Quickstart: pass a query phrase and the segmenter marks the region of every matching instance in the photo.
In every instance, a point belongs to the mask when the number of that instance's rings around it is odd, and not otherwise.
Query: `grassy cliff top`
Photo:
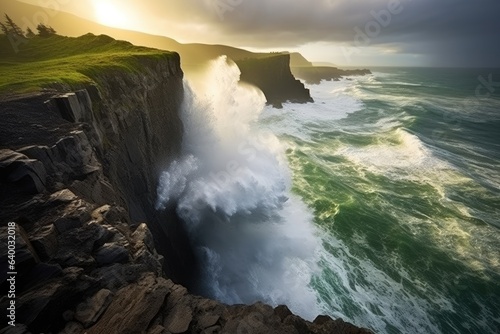
[[[16,50],[6,35],[0,35],[0,94],[13,93],[22,93],[38,91],[44,88],[51,88],[58,84],[66,84],[72,87],[79,87],[93,82],[92,77],[100,72],[111,69],[117,69],[136,73],[140,68],[140,59],[144,57],[157,58],[155,59],[173,57],[175,53],[154,49],[135,46],[128,42],[115,40],[105,35],[96,36],[92,34],[87,34],[76,38],[65,37],[56,35],[48,37],[35,37],[18,42]]]

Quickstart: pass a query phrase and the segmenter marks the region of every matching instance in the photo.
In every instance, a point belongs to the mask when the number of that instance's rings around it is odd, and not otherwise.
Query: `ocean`
[[[375,68],[370,76],[354,77],[308,86],[315,102],[306,104],[285,103],[282,110],[266,106],[262,93],[255,88],[238,83],[239,70],[221,57],[211,65],[202,81],[185,83],[186,96],[183,114],[185,128],[184,155],[163,173],[158,191],[158,209],[175,200],[203,269],[193,291],[229,304],[263,301],[272,305],[286,304],[294,312],[310,320],[322,313],[383,333],[499,333],[500,326],[500,70],[477,69]]]

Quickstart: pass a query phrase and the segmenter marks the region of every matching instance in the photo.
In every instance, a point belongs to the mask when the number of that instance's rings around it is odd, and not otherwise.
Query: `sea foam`
[[[312,320],[318,313],[316,292],[310,287],[311,278],[316,270],[317,256],[321,241],[312,222],[313,218],[309,210],[291,191],[291,179],[283,148],[274,134],[259,129],[257,121],[265,105],[265,97],[257,89],[239,84],[239,71],[236,65],[229,63],[224,56],[212,63],[208,73],[200,82],[185,84],[185,98],[182,117],[185,128],[182,159],[174,162],[161,176],[157,206],[160,210],[169,203],[176,203],[178,213],[185,223],[193,246],[201,264],[202,274],[195,289],[201,294],[229,304],[263,301],[272,305],[287,304],[293,312]]]

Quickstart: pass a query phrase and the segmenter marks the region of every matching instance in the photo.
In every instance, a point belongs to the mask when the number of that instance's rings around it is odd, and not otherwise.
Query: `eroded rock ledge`
[[[261,89],[265,96],[268,104],[278,108],[282,108],[282,103],[286,102],[301,103],[314,102],[310,95],[310,91],[306,88],[302,82],[294,77],[290,69],[290,54],[278,54],[268,57],[237,60],[236,62],[241,72],[241,80],[254,85]]]
[[[306,81],[306,83],[311,84],[320,84],[322,80],[329,81],[339,81],[342,77],[358,76],[362,76],[371,74],[371,71],[367,69],[359,69],[343,70],[335,67],[315,66],[310,66],[308,67],[292,67],[291,70],[296,77]]]
[[[190,294],[180,283],[187,283],[193,274],[194,260],[181,224],[172,211],[156,212],[154,206],[159,172],[181,152],[182,128],[179,113],[182,96],[182,74],[178,59],[144,59],[144,73],[103,73],[96,78],[97,85],[75,92],[69,92],[66,88],[0,101],[0,117],[6,121],[0,124],[0,202],[1,242],[0,265],[5,269],[7,257],[5,243],[7,222],[16,222],[16,269],[18,273],[16,285],[16,327],[5,327],[0,333],[303,333],[369,333],[348,323],[321,316],[313,322],[308,322],[294,315],[284,306],[273,308],[264,304],[228,306]],[[6,275],[2,270],[1,287],[6,292]],[[5,311],[8,300],[4,297],[0,301],[0,307]]]

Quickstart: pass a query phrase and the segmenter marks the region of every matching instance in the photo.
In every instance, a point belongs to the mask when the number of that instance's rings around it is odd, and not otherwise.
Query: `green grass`
[[[43,37],[34,37],[19,45],[16,53],[6,35],[0,35],[0,94],[11,93],[21,93],[37,91],[46,88],[52,88],[61,84],[65,84],[73,88],[78,88],[95,82],[97,75],[103,72],[117,70],[131,72],[139,72],[143,59],[159,59],[171,57],[173,53],[160,50],[136,46],[124,41],[118,41],[103,35],[97,36],[88,34],[77,38],[72,38],[60,36]]]

